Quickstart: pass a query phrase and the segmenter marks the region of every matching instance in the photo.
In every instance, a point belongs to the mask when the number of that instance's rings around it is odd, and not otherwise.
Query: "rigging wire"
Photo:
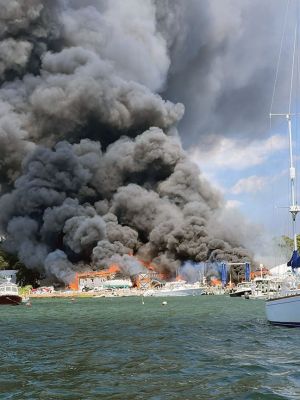
[[[280,48],[277,61],[275,77],[272,95],[270,107],[270,113],[269,111],[270,119],[270,128],[271,126],[271,114],[273,109],[275,94],[277,86],[279,69],[280,64],[281,60],[283,45],[283,43],[286,31],[287,22],[287,18],[290,4],[290,0],[287,1],[287,6],[286,8],[284,21],[281,39]]]
[[[296,42],[297,40],[296,49],[296,59],[295,61],[296,65],[295,75],[295,89],[294,93],[295,103],[294,101],[295,107],[295,148],[298,149],[299,140],[298,123],[298,112],[299,106],[298,108],[299,88],[299,35],[299,31],[297,28],[297,33]],[[296,154],[295,160],[296,176],[295,182],[296,204],[298,204],[297,200],[299,197],[299,192],[298,194],[299,187],[298,182],[299,184],[299,177],[297,171],[299,171],[299,158]],[[298,16],[299,6],[298,8],[299,3],[297,1],[297,18]],[[298,17],[297,20],[298,22]]]
[[[295,84],[296,88],[295,91],[295,134],[295,141],[296,149],[298,148],[299,142],[299,131],[298,133],[299,125],[298,117],[299,115],[299,106],[298,102],[299,96],[299,85],[300,81],[299,76],[299,29],[297,30],[297,34],[296,41],[297,39],[296,52],[296,80]],[[300,198],[299,197],[299,192],[298,194],[299,187],[298,182],[299,184],[299,177],[297,173],[296,174],[295,188],[296,192],[296,199]],[[298,23],[299,19],[299,3],[297,0],[296,7],[296,20]],[[299,171],[299,157],[296,156],[295,162],[296,164],[296,171]]]
[[[272,131],[272,113],[273,109],[276,90],[278,81],[279,69],[281,62],[283,47],[284,40],[286,33],[288,15],[290,4],[290,0],[288,0],[286,6],[283,26],[282,29],[280,44],[279,52],[278,54],[276,68],[275,77],[274,81],[272,94],[269,115],[270,127],[270,131]],[[273,208],[272,206],[273,212],[273,221],[278,221],[279,219],[279,211],[276,206],[275,203],[275,189],[273,184],[272,187],[272,194]],[[273,262],[275,266],[278,263],[276,251],[273,251],[273,255],[274,257]],[[273,138],[271,141],[271,145],[273,148]]]

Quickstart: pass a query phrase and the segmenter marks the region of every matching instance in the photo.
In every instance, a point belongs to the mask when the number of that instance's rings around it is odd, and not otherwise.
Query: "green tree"
[[[4,249],[0,247],[0,270],[10,269],[11,270],[16,270],[18,271],[16,275],[17,283],[22,286],[30,285],[35,288],[39,286],[40,275],[37,271],[30,269],[26,268],[26,266],[18,260],[18,259],[15,255],[7,253]]]
[[[16,266],[18,271],[16,275],[17,281],[17,282],[20,286],[24,286],[31,285],[33,288],[37,288],[39,285],[40,275],[37,271],[26,268],[25,265],[19,262]]]
[[[282,255],[286,258],[288,259],[290,258],[293,251],[294,245],[293,239],[288,236],[284,235],[282,235],[282,236],[278,238],[274,238],[275,245],[278,249],[281,254]],[[300,251],[300,235],[297,235],[297,246],[299,253]]]
[[[5,253],[4,252],[0,250],[0,270],[10,269],[9,268],[10,266]]]

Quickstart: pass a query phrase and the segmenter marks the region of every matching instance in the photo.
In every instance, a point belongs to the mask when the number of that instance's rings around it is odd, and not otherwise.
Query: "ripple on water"
[[[161,307],[161,299],[147,298],[142,306],[140,298],[82,299],[72,302],[65,300],[34,300],[32,308],[18,307],[0,307],[1,360],[0,367],[0,398],[17,400],[34,399],[153,399],[208,399],[300,399],[300,377],[298,373],[300,341],[300,331],[273,327],[266,322],[264,315],[264,303],[215,296],[176,298],[168,299],[168,307]]]

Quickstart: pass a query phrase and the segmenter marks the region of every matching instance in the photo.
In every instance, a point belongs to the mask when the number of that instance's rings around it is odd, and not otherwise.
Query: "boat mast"
[[[296,48],[298,28],[297,23],[295,29],[294,40],[292,66],[290,86],[289,107],[289,111],[287,115],[289,138],[290,165],[290,171],[291,193],[291,204],[289,210],[292,216],[292,227],[293,233],[294,251],[297,251],[297,243],[296,222],[296,218],[298,213],[300,209],[296,202],[295,192],[295,188],[296,172],[293,162],[293,147],[292,134],[291,111],[292,96],[293,88],[294,71]]]
[[[289,145],[290,165],[290,172],[291,194],[291,203],[289,209],[290,214],[291,212],[292,218],[293,245],[294,251],[297,251],[297,242],[296,223],[296,219],[297,215],[300,211],[300,206],[297,204],[295,191],[296,171],[294,166],[293,157],[293,150],[292,127],[292,122],[291,118],[293,114],[291,112],[291,108],[293,88],[294,73],[295,61],[296,48],[298,29],[298,24],[296,24],[294,36],[293,57],[292,61],[292,65],[290,85],[289,104],[289,108],[288,113],[284,114],[270,113],[270,117],[275,116],[285,116],[287,120],[288,124]]]
[[[290,204],[289,210],[292,216],[292,227],[293,235],[294,251],[298,250],[297,249],[297,242],[296,223],[296,219],[297,215],[300,210],[300,208],[296,203],[295,191],[295,187],[296,171],[293,162],[293,156],[292,135],[291,119],[291,115],[290,112],[287,116],[289,136],[290,161],[290,171],[291,193],[291,206]]]

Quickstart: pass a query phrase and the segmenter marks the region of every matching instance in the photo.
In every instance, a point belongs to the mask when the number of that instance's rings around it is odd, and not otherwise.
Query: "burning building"
[[[134,287],[144,290],[154,287],[159,287],[163,285],[162,277],[156,272],[149,270],[137,273],[133,275],[128,273],[124,275],[117,264],[113,264],[107,269],[96,271],[88,271],[79,273],[77,272],[72,282],[68,285],[71,290],[78,291],[85,291],[103,289],[126,289]]]
[[[131,288],[133,285],[132,281],[121,276],[116,276],[116,274],[106,270],[104,271],[88,272],[76,273],[74,280],[70,284],[70,289],[77,291],[85,291],[103,289],[110,289]]]
[[[147,2],[143,5],[138,1],[129,9],[145,22],[140,24],[138,18],[129,18],[123,13],[126,2],[37,0],[22,1],[17,0],[12,3],[0,1],[2,9],[0,20],[0,48],[5,50],[6,56],[0,62],[0,139],[1,157],[0,174],[2,194],[0,201],[0,224],[6,239],[3,245],[7,251],[16,255],[27,267],[41,272],[55,281],[70,283],[86,269],[85,264],[92,264],[104,270],[116,262],[124,275],[142,274],[152,262],[157,273],[172,277],[184,261],[190,260],[195,262],[220,260],[237,261],[249,259],[249,253],[243,244],[238,230],[227,230],[224,224],[226,211],[222,197],[201,174],[182,149],[176,127],[184,112],[184,105],[166,100],[160,94],[167,79],[170,62],[170,45],[167,2]],[[101,280],[104,276],[100,273],[93,278]],[[92,279],[88,274],[84,279]]]

